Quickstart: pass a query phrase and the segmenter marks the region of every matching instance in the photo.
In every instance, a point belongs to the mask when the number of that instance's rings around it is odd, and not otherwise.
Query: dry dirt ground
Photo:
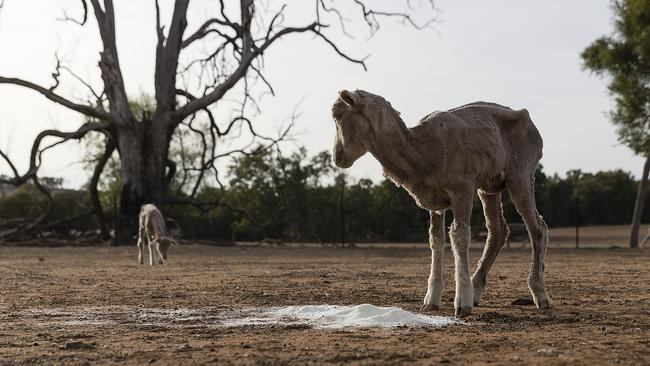
[[[380,306],[398,306],[417,313],[425,290],[430,256],[427,247],[380,247],[348,248],[290,247],[227,248],[192,245],[172,247],[169,265],[152,267],[136,265],[136,247],[32,248],[0,247],[0,365],[25,364],[269,364],[506,364],[510,365],[563,364],[650,364],[650,250],[557,248],[549,250],[546,280],[555,308],[541,313],[530,306],[510,305],[514,299],[528,296],[526,281],[530,255],[527,249],[504,250],[491,274],[483,304],[462,324],[439,329],[425,328],[363,329],[324,330],[300,326],[266,326],[222,327],[211,321],[209,315],[242,308],[307,304],[372,304]],[[452,256],[446,251],[444,308],[435,315],[452,315]],[[481,250],[472,250],[472,262],[476,262]],[[198,310],[205,318],[191,317]]]

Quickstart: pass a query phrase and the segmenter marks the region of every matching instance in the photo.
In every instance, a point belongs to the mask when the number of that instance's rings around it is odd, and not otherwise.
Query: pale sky
[[[443,110],[478,100],[497,102],[516,109],[527,108],[545,141],[543,164],[546,172],[564,174],[567,170],[578,169],[590,172],[620,168],[639,176],[643,161],[617,142],[615,130],[605,114],[612,107],[605,81],[581,69],[580,52],[596,38],[612,30],[611,13],[608,0],[537,1],[533,0],[498,0],[487,1],[436,0],[440,13],[434,30],[417,31],[387,18],[382,28],[371,40],[363,33],[353,41],[341,35],[334,39],[352,56],[362,57],[369,54],[367,71],[338,57],[328,46],[308,35],[292,36],[275,45],[265,55],[265,73],[276,91],[277,97],[265,97],[261,104],[263,113],[253,121],[262,131],[275,131],[297,105],[301,113],[295,132],[295,141],[284,146],[288,150],[304,144],[312,154],[332,147],[335,129],[330,114],[330,108],[340,89],[364,89],[384,96],[399,111],[409,127],[433,110]],[[97,86],[102,85],[97,64],[100,45],[96,25],[91,21],[84,28],[56,21],[64,8],[79,13],[78,0],[8,0],[0,15],[0,75],[19,77],[50,86],[55,52],[59,53],[76,72]],[[41,130],[53,127],[74,131],[82,121],[82,117],[50,102],[34,92],[8,85],[0,85],[0,147],[8,151],[24,173],[33,137]],[[128,94],[153,91],[155,33],[153,1],[134,1],[116,0],[118,46]],[[78,144],[71,142],[47,154],[41,175],[65,177],[65,186],[78,187],[89,178],[76,162],[82,156]],[[381,167],[368,154],[347,171],[355,178],[381,179]],[[202,0],[191,6],[188,33],[216,6],[214,1]],[[287,2],[295,17],[287,19],[303,19],[312,9],[312,2],[294,0]],[[81,101],[88,94],[79,84],[67,83],[57,92]],[[9,171],[0,163],[0,173]],[[371,3],[395,4],[386,0]]]

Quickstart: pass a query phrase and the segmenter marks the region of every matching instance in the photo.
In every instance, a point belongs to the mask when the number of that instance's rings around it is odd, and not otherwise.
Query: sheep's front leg
[[[138,241],[137,239],[138,255],[138,262],[139,264],[143,264],[143,254],[145,243],[144,243],[146,236],[146,234],[142,227],[139,230]]]
[[[162,265],[163,264],[165,264],[165,258],[162,253],[160,248],[160,244],[161,243],[157,242],[156,248],[155,248],[159,258],[158,263]]]
[[[444,211],[431,211],[430,216],[429,239],[431,251],[431,264],[430,275],[428,279],[428,284],[427,291],[421,311],[427,311],[436,310],[441,307],[441,298],[443,290],[443,282],[442,271],[445,241],[444,228],[444,222],[445,220]]]
[[[470,314],[473,307],[474,293],[469,270],[470,220],[473,194],[462,195],[456,202],[452,202],[452,208],[454,216],[454,220],[450,229],[450,239],[455,261],[455,276],[456,290],[454,303],[456,316],[465,316]]]
[[[154,259],[155,253],[154,255],[154,250],[153,246],[157,243],[156,241],[149,238],[149,243],[148,247],[149,251],[149,260],[150,266],[154,266]]]

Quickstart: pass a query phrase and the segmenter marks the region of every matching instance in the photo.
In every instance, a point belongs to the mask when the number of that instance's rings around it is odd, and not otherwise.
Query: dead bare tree
[[[200,138],[202,149],[200,166],[188,168],[198,173],[190,191],[192,198],[208,173],[213,172],[218,180],[215,163],[217,159],[245,151],[238,149],[224,153],[216,150],[217,142],[236,129],[246,128],[254,137],[264,138],[255,131],[252,121],[245,116],[246,106],[255,103],[250,86],[259,81],[272,95],[274,91],[263,72],[263,54],[281,39],[297,34],[310,34],[321,41],[343,59],[366,68],[364,58],[355,58],[339,48],[330,35],[336,29],[350,36],[346,26],[348,16],[357,18],[366,24],[372,36],[380,27],[380,18],[393,18],[417,29],[428,27],[435,16],[432,0],[425,1],[421,6],[431,7],[432,15],[419,24],[414,17],[416,11],[410,1],[406,1],[404,13],[374,9],[361,0],[334,1],[314,0],[312,20],[304,25],[285,26],[286,4],[275,9],[266,1],[240,0],[238,8],[228,8],[224,0],[211,4],[213,15],[189,33],[187,15],[191,0],[175,0],[170,23],[165,26],[161,17],[159,2],[155,0],[157,42],[155,60],[155,106],[150,113],[135,114],[126,92],[117,46],[115,14],[113,0],[80,0],[83,10],[81,18],[65,14],[59,19],[86,26],[89,13],[94,14],[103,46],[100,56],[99,67],[104,88],[100,93],[57,59],[53,85],[45,87],[20,78],[0,76],[0,84],[9,84],[38,92],[48,99],[82,115],[86,121],[78,130],[66,133],[54,130],[43,131],[34,142],[28,171],[20,175],[6,153],[0,155],[11,168],[14,176],[2,182],[19,185],[31,180],[41,189],[37,175],[44,152],[53,146],[40,147],[44,137],[56,137],[60,139],[56,144],[81,138],[89,132],[96,131],[106,136],[105,153],[97,161],[89,189],[93,197],[93,213],[100,219],[103,235],[109,235],[97,194],[97,185],[106,161],[115,148],[119,156],[121,175],[120,219],[117,233],[118,241],[127,242],[137,229],[137,217],[141,204],[149,202],[159,205],[167,201],[169,184],[177,169],[176,164],[169,158],[170,142],[177,128],[187,128]],[[86,86],[96,102],[87,104],[77,103],[57,93],[61,73],[67,73]],[[237,87],[242,89],[241,108],[225,125],[216,120],[210,108]],[[181,56],[200,41],[209,52],[204,56],[183,63]],[[194,117],[200,114],[206,116],[209,123],[206,129],[193,127]],[[339,27],[329,28],[325,21],[335,22]]]

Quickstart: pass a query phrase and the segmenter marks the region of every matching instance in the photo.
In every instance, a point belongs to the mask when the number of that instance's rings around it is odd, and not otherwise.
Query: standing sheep
[[[139,233],[137,245],[138,247],[138,262],[143,265],[143,254],[145,242],[145,237],[148,241],[150,264],[152,267],[154,264],[154,247],[159,257],[158,264],[164,264],[168,257],[168,249],[171,244],[176,244],[173,238],[168,237],[164,217],[155,205],[151,204],[146,204],[141,207],[139,218]]]
[[[362,90],[352,91],[342,90],[331,111],[337,126],[333,160],[338,167],[348,168],[368,151],[382,164],[385,176],[408,191],[419,206],[430,211],[430,241],[432,260],[427,292],[422,309],[431,310],[440,308],[443,285],[442,276],[442,262],[444,247],[444,213],[449,207],[453,212],[454,220],[449,232],[455,261],[456,296],[454,302],[456,316],[468,315],[479,302],[486,286],[486,277],[508,237],[508,227],[503,216],[500,192],[507,190],[524,220],[532,245],[533,255],[528,284],[536,306],[540,309],[549,308],[551,303],[544,285],[544,259],[548,242],[547,225],[537,211],[534,196],[534,175],[538,162],[542,156],[542,138],[525,110],[517,111],[497,104],[482,102],[473,103],[443,112],[436,112],[427,116],[415,127],[407,128],[397,111],[382,97]],[[488,234],[484,251],[474,275],[470,277],[469,254],[470,232],[470,216],[475,191],[482,201]]]

